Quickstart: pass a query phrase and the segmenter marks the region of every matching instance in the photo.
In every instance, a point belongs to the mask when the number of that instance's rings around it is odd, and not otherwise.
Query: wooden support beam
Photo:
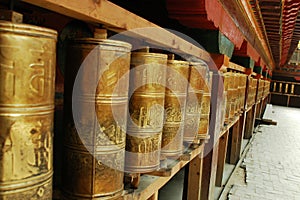
[[[228,130],[221,136],[223,137],[220,137],[218,145],[219,145],[218,156],[217,170],[216,175],[216,186],[221,187],[222,187],[222,185],[223,175],[226,158],[227,147],[228,143],[228,138],[229,132]]]
[[[201,191],[200,195],[201,195],[200,199],[203,200],[207,200],[214,199],[214,190],[215,184],[216,172],[218,153],[218,147],[217,145],[204,157],[203,162],[203,167],[202,176]],[[207,147],[208,147],[207,143],[206,146]]]
[[[229,65],[229,60],[230,58],[228,56],[220,54],[211,54],[212,61],[215,62],[212,64],[215,64],[218,69],[218,70],[227,69],[227,68]]]
[[[240,153],[239,147],[240,141],[239,141],[241,137],[240,136],[240,124],[238,120],[237,123],[233,125],[233,127],[229,130],[231,130],[232,138],[231,143],[230,154],[229,163],[235,165],[239,159]]]
[[[158,191],[154,193],[148,200],[158,200]]]
[[[219,117],[217,114],[220,108],[220,104],[216,103],[211,103],[211,109],[210,124],[209,131],[210,139],[207,144],[205,144],[204,158],[203,163],[202,181],[201,188],[201,200],[207,200],[214,199],[214,194],[216,174],[218,154],[218,145],[215,145],[221,131],[219,126],[216,125],[219,123]],[[218,72],[214,72],[212,82],[211,98],[211,102],[219,102],[220,94],[219,96],[219,91],[221,91],[223,83],[222,77],[220,77]]]
[[[121,32],[126,30],[130,30],[130,36],[142,38],[151,43],[183,52],[195,56],[208,62],[210,59],[209,54],[204,50],[188,42],[184,39],[146,20],[107,0],[83,0],[79,1],[71,0],[22,0],[25,2],[48,9],[63,15],[88,22],[102,24],[107,28],[117,32]]]
[[[272,58],[271,51],[269,50],[268,43],[262,36],[261,30],[255,22],[255,20],[251,20],[251,16],[253,16],[253,12],[252,9],[248,9],[249,11],[248,13],[247,8],[251,7],[249,2],[247,1],[225,0],[220,0],[220,1],[224,7],[231,16],[235,23],[240,29],[244,35],[247,42],[251,43],[250,44],[256,51],[265,62],[274,68],[276,67]]]
[[[203,160],[203,152],[202,154],[194,158],[189,164],[188,185],[187,183],[187,199],[190,200],[196,200],[200,199],[201,180],[202,176]]]
[[[232,62],[230,62],[228,68],[229,69],[230,69],[244,73],[245,73],[245,70],[248,69],[240,65],[236,64]]]
[[[256,106],[253,106],[246,114],[246,118],[244,134],[244,138],[246,139],[250,139],[252,136],[254,128],[255,116]]]

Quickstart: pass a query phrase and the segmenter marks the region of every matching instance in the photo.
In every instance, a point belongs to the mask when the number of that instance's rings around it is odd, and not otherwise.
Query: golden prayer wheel
[[[240,74],[240,108],[243,109],[244,109],[245,105],[246,88],[247,76],[243,74]]]
[[[252,82],[253,86],[253,100],[252,98],[253,104],[256,102],[257,98],[257,94],[256,94],[258,82],[258,79],[253,79],[253,84]]]
[[[190,63],[190,71],[188,92],[186,108],[185,120],[184,133],[184,142],[188,142],[189,143],[193,142],[196,138],[199,128],[199,124],[202,105],[201,107],[203,96],[203,90],[205,86],[205,77],[207,72],[206,65],[205,67],[202,63],[198,63],[192,62],[194,63]]]
[[[236,105],[236,90],[235,88],[236,86],[234,82],[235,82],[235,77],[233,73],[231,72],[229,72],[230,80],[227,96],[228,96],[228,99],[230,107],[229,112],[230,110],[229,117],[231,120],[234,117],[236,108],[235,103]]]
[[[63,188],[63,194],[65,199],[116,199],[121,196],[123,189],[124,164],[125,144],[127,117],[128,93],[129,83],[130,53],[131,45],[124,42],[112,40],[92,38],[76,39],[70,43],[67,53],[65,80],[65,126],[63,172],[62,182]]]
[[[234,101],[233,99],[234,103],[234,113],[233,115],[237,114],[239,107],[239,81],[238,74],[234,73],[233,74],[233,89],[234,91],[233,95]]]
[[[198,136],[199,138],[206,137],[207,133],[208,135],[209,125],[209,115],[201,114],[200,119],[198,134]]]
[[[210,103],[211,97],[210,93],[204,93],[203,96],[202,103],[201,107],[202,107],[200,118],[198,133],[199,134],[197,135],[202,137],[208,134],[209,119],[210,111]]]
[[[220,124],[221,127],[222,129],[225,123],[226,114],[227,98],[227,91],[225,91],[223,92],[222,103],[221,108],[221,112],[220,117],[221,115]],[[226,122],[227,124],[227,121]]]
[[[167,55],[155,53],[141,52],[134,52],[131,56],[130,88],[129,92],[131,95],[129,105],[129,113],[127,127],[125,162],[125,172],[138,173],[149,172],[157,169],[160,163],[161,141],[163,125],[165,93],[166,72],[167,64]]]
[[[230,113],[232,97],[233,93],[232,95],[232,90],[230,90],[231,79],[232,81],[230,74],[232,73],[225,73],[223,74],[224,86],[224,90],[226,93],[226,100],[225,117],[225,123],[228,123],[230,118]]]
[[[168,66],[166,76],[166,82],[165,101],[164,106],[165,110],[165,114],[164,118],[165,120],[163,128],[161,147],[161,158],[167,157],[178,156],[182,154],[184,123],[187,93],[189,74],[189,63],[185,61],[172,60],[168,60],[167,64]]]
[[[0,199],[37,199],[52,200],[53,148],[53,125],[54,97],[56,49],[56,41],[57,35],[56,31],[31,25],[21,24],[16,24],[5,21],[0,21],[0,59],[1,63],[0,72],[0,145],[1,150],[0,157]]]
[[[210,110],[211,96],[212,80],[213,76],[213,72],[208,72],[210,73],[206,73],[205,83],[204,92],[202,100],[201,108],[201,112],[199,124],[198,134],[198,138],[206,138],[208,133],[209,127],[209,120]]]

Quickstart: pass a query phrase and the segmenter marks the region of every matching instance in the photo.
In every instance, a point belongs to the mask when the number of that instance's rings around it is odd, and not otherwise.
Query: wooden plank
[[[107,0],[83,0],[79,1],[71,0],[22,0],[25,2],[48,9],[55,12],[77,19],[89,22],[103,24],[119,32],[127,30],[130,30],[130,34],[144,38],[156,44],[195,56],[208,62],[210,59],[209,54],[204,50],[192,44],[170,32],[126,10]]]
[[[209,147],[207,148],[211,150],[209,151],[211,152],[207,153],[203,160],[202,178],[201,181],[201,188],[200,199],[203,200],[207,200],[214,199],[214,195],[215,177],[216,171],[215,169],[217,165],[217,161],[216,160],[218,156],[218,146],[214,146],[213,148]]]
[[[201,148],[196,148],[193,150],[189,150],[186,152],[177,160],[168,159],[166,160],[168,168],[162,168],[156,171],[150,172],[145,174],[150,175],[156,176],[169,177],[174,176],[182,167],[192,160],[197,156],[203,151],[203,149],[200,145]]]
[[[233,126],[231,129],[232,138],[230,154],[229,163],[235,165],[237,162],[239,158],[239,146],[240,130],[240,124],[238,120]]]
[[[228,56],[220,54],[210,54],[212,58],[214,63],[218,69],[219,71],[223,70],[227,71],[226,70],[229,65],[229,62],[230,58]]]
[[[203,153],[201,153],[201,155],[195,157],[189,164],[188,182],[186,188],[187,186],[187,199],[190,200],[196,200],[200,199],[200,193],[202,173],[203,161]]]
[[[219,138],[223,136],[239,119],[238,115],[237,117],[235,117],[232,121],[231,120],[229,124],[225,126],[219,135]]]
[[[216,176],[216,172],[218,152],[218,146],[214,144],[218,139],[220,131],[216,125],[218,122],[219,124],[217,113],[219,113],[218,110],[220,104],[215,103],[211,105],[211,116],[210,121],[209,134],[211,137],[209,141],[205,146],[204,153],[205,156],[203,162],[202,182],[201,187],[201,200],[214,199],[215,180]],[[213,76],[212,92],[211,99],[212,97],[212,102],[218,102],[218,101],[220,97],[218,91],[222,90],[221,89],[222,78],[216,73]]]
[[[154,193],[148,200],[158,200],[158,191]]]
[[[229,62],[229,64],[228,68],[231,69],[241,72],[243,72],[244,74],[245,70],[245,67],[242,66],[232,62]]]
[[[216,176],[216,186],[221,187],[222,185],[222,181],[224,169],[226,158],[227,144],[228,146],[228,139],[229,131],[227,130],[225,134],[221,137],[220,137],[219,141],[218,160]]]
[[[142,200],[151,198],[154,194],[168,182],[176,173],[190,162],[196,157],[198,157],[201,152],[203,152],[204,146],[202,143],[199,147],[191,151],[191,160],[185,161],[179,160],[181,161],[176,161],[171,170],[170,169],[171,173],[170,176],[165,176],[167,177],[161,176],[162,177],[145,174],[141,176],[139,187],[131,193],[126,194],[123,199]]]
[[[255,110],[255,106],[249,108],[252,108],[247,112],[246,113],[246,120],[244,134],[244,138],[246,139],[250,139],[252,136],[254,128],[254,122],[255,116],[254,112]]]
[[[239,122],[239,135],[237,147],[237,154],[239,160],[241,153],[242,149],[242,145],[244,136],[245,125],[246,121],[246,112],[243,112],[240,117]]]

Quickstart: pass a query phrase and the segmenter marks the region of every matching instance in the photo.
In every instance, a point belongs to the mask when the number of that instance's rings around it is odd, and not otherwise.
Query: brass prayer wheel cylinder
[[[203,114],[201,114],[199,126],[198,135],[199,138],[204,137],[206,137],[208,133],[209,127],[209,115]]]
[[[191,64],[190,62],[190,69],[189,82],[187,99],[184,128],[184,142],[186,142],[190,143],[194,141],[195,141],[199,128],[199,124],[202,106],[201,107],[203,96],[203,90],[206,84],[205,79],[207,72],[207,68],[201,63],[192,62]]]
[[[181,156],[183,149],[183,139],[184,123],[187,93],[188,86],[189,72],[189,63],[185,61],[172,60],[168,60],[167,64],[168,66],[166,76],[166,82],[165,101],[164,106],[165,110],[165,114],[164,118],[165,120],[163,128],[161,148],[161,157],[172,157]]]
[[[163,125],[166,77],[167,59],[167,55],[163,54],[143,52],[134,52],[131,56],[131,61],[130,84],[129,94],[131,94],[129,105],[129,113],[127,125],[126,145],[125,162],[125,171],[132,173],[140,173],[149,172],[158,169],[160,163],[161,141]]]
[[[88,38],[76,39],[70,43],[67,53],[65,83],[65,125],[63,171],[62,182],[63,188],[63,198],[68,199],[117,199],[122,195],[123,187],[125,144],[127,117],[129,81],[130,55],[131,45],[127,43],[115,40]],[[72,111],[72,103],[76,102],[75,110]],[[80,126],[75,126],[75,119]],[[90,89],[94,86],[94,90]],[[73,112],[77,112],[75,116]]]
[[[210,113],[210,105],[211,97],[210,93],[204,93],[203,96],[202,101],[202,105],[201,116],[202,114],[206,115],[209,115]]]
[[[224,90],[226,93],[226,98],[225,115],[225,121],[226,123],[229,122],[230,114],[230,110],[231,106],[230,106],[232,99],[233,95],[232,90],[230,87],[233,87],[229,84],[232,84],[232,80],[231,73],[224,73],[223,76]]]
[[[16,24],[5,21],[0,21],[0,60],[1,64],[0,71],[0,145],[1,150],[0,157],[0,199],[37,199],[52,200],[53,148],[53,123],[54,101],[56,41],[57,35],[56,31],[40,27],[23,24]]]
[[[207,135],[208,133],[209,120],[210,110],[211,97],[210,93],[204,93],[203,95],[202,104],[202,108],[200,118],[199,125],[198,136],[201,135]]]
[[[229,121],[224,119],[226,119],[226,113],[227,97],[227,93],[225,90],[223,93],[222,102],[221,110],[221,114],[220,114],[221,116],[220,125],[222,129],[226,120],[226,123]]]

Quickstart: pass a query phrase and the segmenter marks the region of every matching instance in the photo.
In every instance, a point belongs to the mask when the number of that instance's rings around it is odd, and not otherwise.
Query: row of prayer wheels
[[[168,55],[159,53],[150,53],[149,50],[130,53],[131,45],[127,43],[119,41],[95,38],[74,39],[69,46],[67,53],[65,84],[66,135],[64,144],[63,194],[66,199],[91,199],[101,197],[118,198],[123,192],[123,171],[130,173],[145,173],[159,169],[161,159],[180,156],[184,150],[184,142],[191,143],[195,141],[197,137],[205,132],[201,128],[201,124],[207,131],[208,123],[205,128],[201,123],[201,108],[210,114],[204,109],[209,109],[210,99],[204,100],[204,94],[209,94],[209,87],[206,86],[207,66],[201,62],[189,62],[168,58]]]
[[[257,100],[259,100],[263,98],[267,97],[270,91],[270,81],[262,79],[259,79],[258,82],[258,89]]]
[[[162,158],[180,156],[184,149],[184,142],[189,144],[207,135],[210,109],[210,91],[211,79],[206,64],[202,62],[191,62],[169,59],[166,54],[143,52],[131,52],[131,45],[125,42],[101,38],[97,33],[95,38],[84,38],[76,39],[69,44],[66,57],[64,108],[64,128],[62,189],[63,199],[96,199],[100,198],[117,199],[122,195],[124,172],[144,173],[158,169]],[[0,199],[52,199],[53,149],[53,122],[56,48],[57,33],[52,30],[29,25],[0,21],[0,56],[1,60],[0,77],[0,175]]]
[[[231,72],[225,72],[227,73],[223,73],[224,85],[224,90],[227,98],[226,103],[225,119],[225,123],[227,123],[237,114],[244,108],[245,96],[246,88],[247,76],[244,74],[237,73]]]

